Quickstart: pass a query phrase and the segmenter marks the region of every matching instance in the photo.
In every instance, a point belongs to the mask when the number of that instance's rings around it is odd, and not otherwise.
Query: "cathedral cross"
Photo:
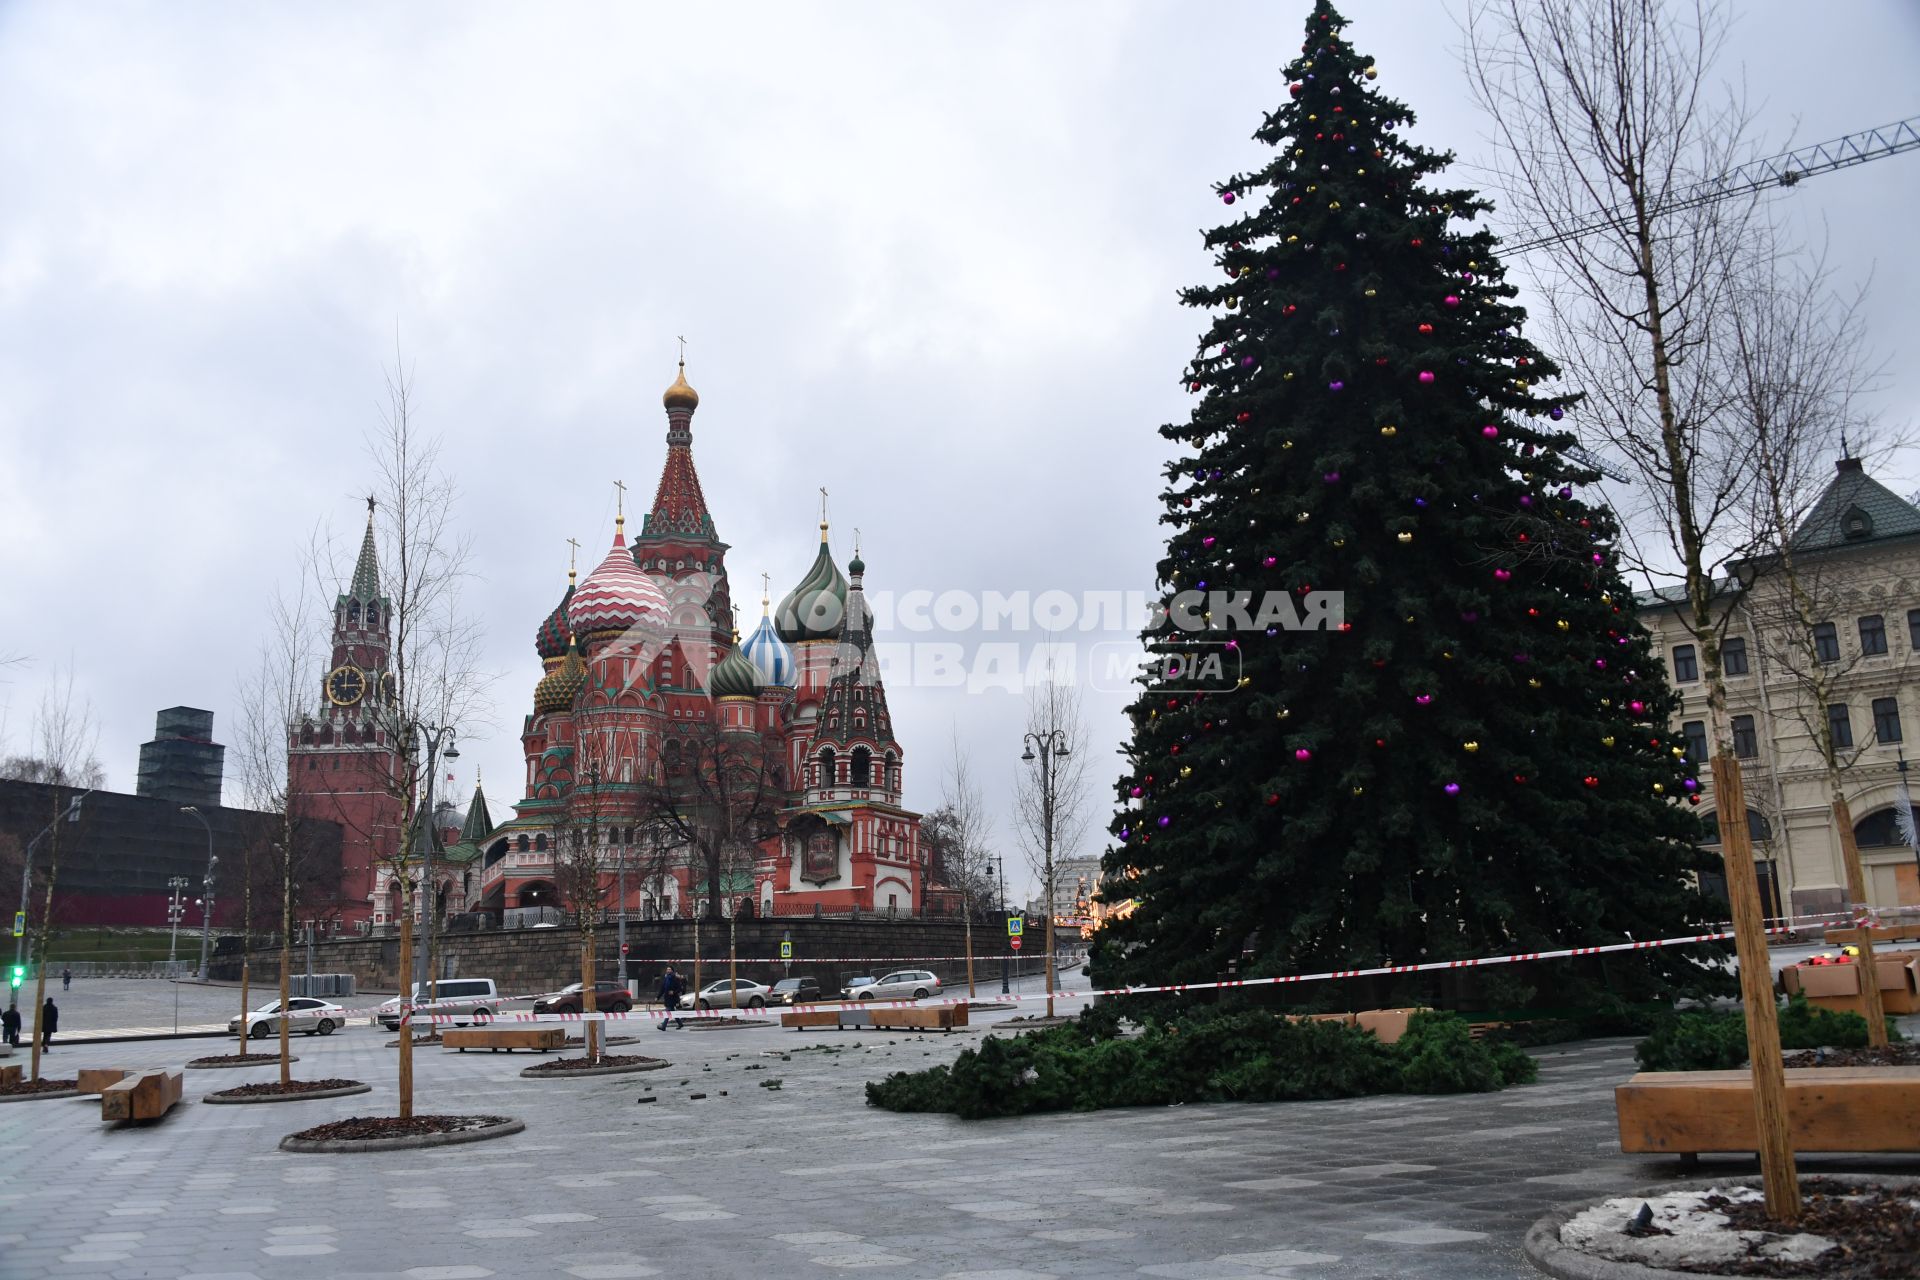
[[[566,541],[570,547],[569,558],[569,577],[571,582],[576,574],[576,562],[577,552],[581,544],[574,538],[569,537]]]
[[[625,485],[622,480],[614,480],[614,484],[617,491],[617,518],[623,520],[625,514],[623,509]]]
[[[821,508],[821,522],[824,526],[827,522],[827,507],[828,491],[826,487],[822,486],[819,490],[822,499]]]

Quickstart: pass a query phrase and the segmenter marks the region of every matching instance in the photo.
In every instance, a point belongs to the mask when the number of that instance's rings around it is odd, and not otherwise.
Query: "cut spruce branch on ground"
[[[1137,1035],[1122,1034],[1116,1017],[1087,1016],[1072,1025],[1028,1033],[1012,1039],[993,1038],[960,1053],[953,1064],[913,1073],[896,1073],[866,1086],[868,1103],[896,1111],[949,1112],[970,1119],[1039,1112],[1207,1102],[1316,1100],[1388,1093],[1486,1092],[1536,1079],[1538,1064],[1515,1045],[1472,1040],[1467,1022],[1449,1013],[1416,1013],[1401,1040],[1389,1047],[1368,1032],[1330,1022],[1293,1020],[1264,1011],[1198,1009],[1147,1022]]]
[[[50,1079],[44,1078],[39,1080],[24,1080],[0,1086],[0,1096],[11,1095],[30,1095],[34,1094],[72,1091],[77,1089],[77,1079],[72,1078],[60,1079]]]
[[[1787,1068],[1806,1067],[1915,1066],[1920,1066],[1920,1043],[1905,1042],[1883,1046],[1871,1046],[1863,1048],[1823,1048],[1790,1054],[1783,1060]]]

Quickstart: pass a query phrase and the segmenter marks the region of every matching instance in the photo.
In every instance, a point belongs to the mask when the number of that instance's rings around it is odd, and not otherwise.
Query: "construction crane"
[[[1656,213],[1670,213],[1773,188],[1791,188],[1807,178],[1920,148],[1920,115],[1882,126],[1865,130],[1747,164],[1679,192],[1656,208]],[[1580,238],[1598,231],[1626,226],[1633,215],[1629,206],[1619,206],[1590,221],[1560,231],[1531,234],[1502,246],[1503,256],[1516,255]]]

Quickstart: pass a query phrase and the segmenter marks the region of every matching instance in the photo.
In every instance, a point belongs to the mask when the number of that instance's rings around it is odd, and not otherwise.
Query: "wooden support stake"
[[[1712,777],[1735,937],[1753,1083],[1755,1127],[1769,1217],[1781,1223],[1798,1222],[1802,1211],[1786,1104],[1785,1083],[1770,960],[1746,814],[1743,781],[1731,749],[1723,746],[1712,758]]]
[[[1871,929],[1863,926],[1857,944],[1859,951],[1856,961],[1861,968],[1862,1010],[1868,1025],[1869,1045],[1884,1046],[1888,1043],[1884,1008]],[[1848,803],[1836,789],[1832,799],[1832,807],[1839,833],[1852,910],[1857,911],[1868,903],[1864,874]]]

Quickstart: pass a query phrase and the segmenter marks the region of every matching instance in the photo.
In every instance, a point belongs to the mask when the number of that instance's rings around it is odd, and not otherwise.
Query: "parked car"
[[[815,1002],[821,999],[821,990],[817,980],[809,977],[783,979],[774,984],[768,997],[768,1003],[790,1005]]]
[[[861,987],[854,993],[858,999],[921,999],[941,994],[941,984],[932,972],[920,970],[903,970],[886,974],[870,984]]]
[[[577,982],[536,1000],[531,1009],[535,1013],[579,1014],[584,1010],[583,984]],[[625,986],[613,982],[595,983],[594,994],[597,1012],[606,1013],[626,1013],[632,1009],[632,998]]]
[[[851,978],[843,987],[841,994],[843,998],[850,999],[855,998],[862,988],[872,985],[876,979],[871,975],[862,975]]]
[[[422,988],[416,984],[411,990],[416,1012],[440,1015],[454,1014],[459,1020],[458,1025],[466,1025],[471,1020],[492,1017],[498,1009],[500,1001],[495,982],[490,979],[442,979],[433,986],[434,1001],[430,1004],[426,1002]],[[396,997],[383,1003],[377,1011],[378,1021],[389,1030],[398,1030],[400,1013],[400,999]]]
[[[745,979],[722,980],[710,984],[695,994],[694,1007],[701,1010],[732,1007],[759,1008],[767,1005],[771,990],[767,985]]]
[[[315,998],[299,997],[288,1001],[291,1029],[308,1034],[328,1035],[346,1023],[346,1011],[342,1005]],[[280,1002],[276,1001],[248,1014],[248,1035],[253,1038],[264,1038],[277,1033],[281,1021]],[[236,1017],[228,1023],[228,1033],[239,1034],[242,1019]]]

